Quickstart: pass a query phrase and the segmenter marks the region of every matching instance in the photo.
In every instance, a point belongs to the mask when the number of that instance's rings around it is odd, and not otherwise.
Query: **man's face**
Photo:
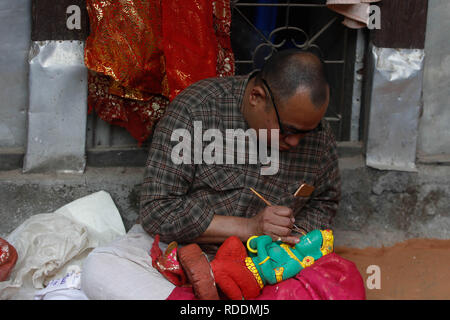
[[[285,151],[297,146],[302,138],[309,133],[303,131],[313,130],[317,128],[327,109],[329,102],[329,96],[323,105],[318,108],[311,101],[308,89],[299,89],[296,93],[282,104],[278,103],[270,98],[270,93],[268,93],[268,99],[265,100],[264,112],[261,112],[256,115],[259,128],[264,128],[268,129],[268,141],[270,144],[270,130],[275,129],[280,129],[279,140],[279,147],[281,151]],[[276,111],[278,111],[278,118]]]

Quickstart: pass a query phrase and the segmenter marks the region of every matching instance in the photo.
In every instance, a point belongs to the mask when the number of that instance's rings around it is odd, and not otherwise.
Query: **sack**
[[[5,281],[9,276],[17,261],[18,257],[16,249],[4,239],[0,238],[0,281]]]

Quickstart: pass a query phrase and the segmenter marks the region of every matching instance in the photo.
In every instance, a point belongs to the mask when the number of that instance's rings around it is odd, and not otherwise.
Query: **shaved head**
[[[261,79],[265,79],[269,85],[277,99],[283,102],[290,98],[299,90],[308,90],[311,101],[318,109],[327,101],[329,87],[323,64],[317,56],[312,53],[307,52],[296,49],[290,49],[275,53],[265,64],[255,79],[257,83],[261,83]]]

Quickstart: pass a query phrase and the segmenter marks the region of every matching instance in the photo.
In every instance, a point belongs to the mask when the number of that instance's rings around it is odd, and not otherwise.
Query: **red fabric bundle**
[[[277,285],[266,286],[260,295],[255,300],[365,300],[365,293],[364,282],[359,272],[354,263],[341,257],[334,253],[331,253],[319,259],[311,266],[304,269],[295,277],[282,282]]]
[[[152,266],[158,270],[163,276],[176,286],[180,286],[185,285],[187,281],[186,276],[183,269],[182,269],[177,257],[177,250],[178,246],[176,242],[171,242],[163,254],[161,249],[159,247],[159,235],[156,235],[151,249],[150,253],[152,260]]]
[[[198,245],[193,243],[179,249],[179,259],[182,266],[187,275],[189,281],[193,288],[193,293],[195,292],[196,297],[201,300],[218,300],[219,296],[215,285],[214,278],[211,268],[206,256]]]
[[[260,292],[260,288],[254,276],[246,266],[244,260],[247,256],[246,250],[241,241],[238,237],[229,237],[220,247],[214,259],[211,263],[211,266],[217,285],[228,299],[238,300],[254,298],[258,296]]]
[[[17,261],[18,257],[17,251],[16,251],[14,247],[5,240],[1,238],[0,239],[0,281],[5,281],[9,276]]]

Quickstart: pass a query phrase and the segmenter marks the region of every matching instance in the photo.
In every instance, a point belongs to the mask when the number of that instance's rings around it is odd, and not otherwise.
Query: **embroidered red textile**
[[[164,92],[162,85],[163,74],[161,72],[162,49],[161,44],[162,34],[160,1],[150,0],[115,1],[93,0],[87,0],[87,9],[89,16],[91,32],[86,41],[85,54],[85,64],[91,70],[110,76],[125,87],[137,89],[141,91],[160,94]]]
[[[165,109],[169,102],[167,98],[157,95],[152,95],[148,96],[148,101],[143,101],[135,99],[128,99],[109,93],[114,81],[109,77],[89,70],[88,77],[88,99],[89,113],[95,110],[99,118],[113,125],[117,125],[126,128],[131,135],[138,141],[139,145],[146,141],[152,132],[154,126],[163,114]]]
[[[140,0],[118,1],[87,0],[87,8],[90,21],[91,33],[86,41],[85,54],[85,65],[92,71],[89,75],[89,95],[88,99],[89,111],[95,110],[99,117],[109,123],[125,127],[139,143],[144,142],[150,135],[154,125],[162,115],[169,101],[185,88],[198,80],[210,77],[234,75],[234,57],[232,52],[230,38],[231,12],[229,0],[188,0],[184,1],[166,0]]]
[[[164,277],[172,283],[177,286],[181,286],[187,284],[187,279],[185,274],[178,260],[178,244],[175,242],[171,242],[168,246],[163,255],[162,251],[159,247],[159,235],[156,235],[151,249],[150,251],[150,255],[152,259],[152,266],[158,270]]]

